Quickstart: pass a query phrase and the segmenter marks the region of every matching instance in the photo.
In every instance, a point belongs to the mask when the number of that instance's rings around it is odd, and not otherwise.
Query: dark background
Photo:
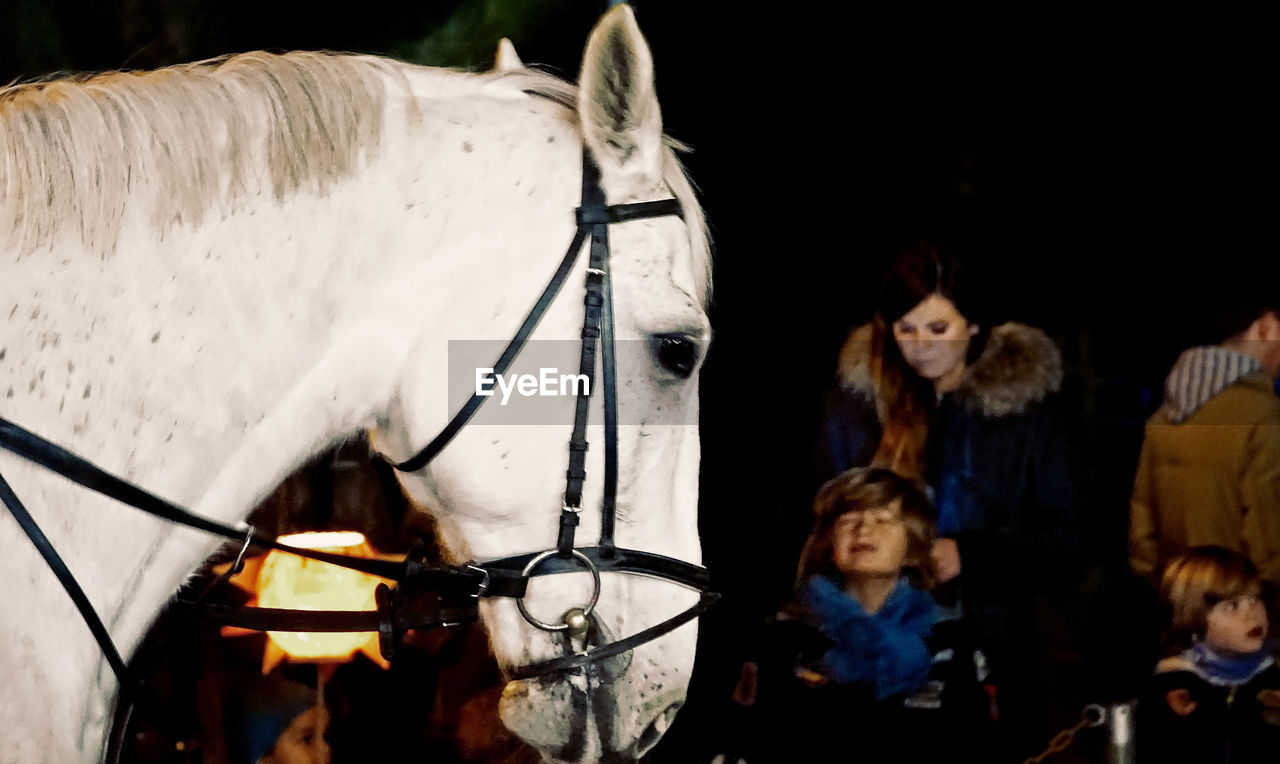
[[[703,620],[700,661],[689,705],[658,753],[679,761],[678,750],[693,750],[734,679],[742,634],[786,593],[807,518],[809,459],[821,392],[830,384],[836,351],[848,328],[869,318],[877,282],[888,258],[914,235],[939,230],[964,244],[999,316],[1043,326],[1063,349],[1083,488],[1091,568],[1060,610],[1072,627],[1063,649],[1081,668],[1062,705],[1125,696],[1131,665],[1116,636],[1124,630],[1126,501],[1145,417],[1157,406],[1162,377],[1180,349],[1192,343],[1203,298],[1231,291],[1231,278],[1275,281],[1274,221],[1276,161],[1274,47],[1262,44],[1262,20],[1238,11],[1198,15],[1070,10],[872,13],[847,4],[636,1],[633,6],[653,50],[667,132],[694,148],[685,161],[702,194],[715,241],[714,343],[702,379],[704,465],[701,516],[705,554],[726,600]],[[199,0],[11,0],[0,11],[0,80],[25,79],[55,71],[158,66],[254,48],[316,48],[383,53],[423,63],[488,67],[499,35],[512,37],[522,58],[575,78],[587,32],[606,4],[601,0],[262,2]]]

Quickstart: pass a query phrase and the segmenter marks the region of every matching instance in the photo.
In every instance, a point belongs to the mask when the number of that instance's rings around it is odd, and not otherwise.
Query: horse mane
[[[151,222],[161,229],[175,223],[198,223],[208,209],[228,207],[248,195],[268,190],[278,198],[304,187],[321,188],[355,170],[362,148],[374,152],[382,135],[386,77],[391,63],[377,58],[306,52],[279,54],[253,52],[145,72],[116,72],[28,83],[0,89],[0,242],[19,252],[31,251],[61,231],[74,230],[85,243],[108,252],[114,247],[129,196],[145,189],[151,197]]]
[[[239,200],[268,191],[278,199],[303,188],[322,191],[331,183],[354,174],[361,160],[375,157],[382,135],[388,81],[404,81],[400,63],[376,57],[318,52],[272,53],[257,51],[143,72],[120,71],[34,82],[0,88],[0,245],[17,254],[31,251],[63,232],[75,232],[85,244],[109,254],[114,248],[130,196],[144,190],[149,196],[150,224],[161,230],[175,224],[197,224],[210,209],[232,209]],[[560,104],[576,121],[577,85],[532,67],[480,75],[476,86],[516,90]],[[709,252],[709,237],[696,194],[675,152],[688,148],[669,138],[665,178],[686,210],[694,252]],[[710,287],[710,259],[704,256],[701,290],[705,303]]]

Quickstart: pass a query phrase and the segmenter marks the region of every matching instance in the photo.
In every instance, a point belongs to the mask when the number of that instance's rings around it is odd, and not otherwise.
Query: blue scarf
[[[1223,655],[1212,650],[1203,642],[1199,642],[1179,656],[1185,662],[1188,669],[1207,682],[1219,686],[1237,686],[1245,683],[1274,663],[1271,654],[1274,645],[1269,640],[1259,651],[1235,656]]]
[[[821,632],[836,643],[822,657],[828,675],[837,683],[863,683],[869,686],[877,700],[918,689],[927,679],[933,658],[925,642],[937,620],[936,605],[930,595],[914,588],[904,579],[900,578],[882,607],[875,614],[869,614],[833,580],[821,575],[810,578],[801,593],[803,602],[818,619]]]

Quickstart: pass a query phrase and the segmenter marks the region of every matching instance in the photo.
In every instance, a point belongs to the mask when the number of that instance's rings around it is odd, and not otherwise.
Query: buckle
[[[488,590],[490,586],[490,574],[487,569],[473,564],[467,563],[463,567],[467,569],[481,573],[482,579],[476,592],[470,595],[473,599],[477,599],[484,595]]]

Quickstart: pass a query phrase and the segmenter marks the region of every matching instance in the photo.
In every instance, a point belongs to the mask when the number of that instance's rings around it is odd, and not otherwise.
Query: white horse
[[[139,74],[123,73],[18,86],[0,93],[0,415],[181,506],[234,524],[309,457],[364,429],[387,458],[403,459],[429,441],[453,414],[446,387],[449,340],[505,340],[513,334],[574,236],[584,148],[598,165],[610,204],[676,196],[685,213],[610,225],[617,338],[648,342],[673,337],[695,350],[693,368],[623,354],[619,398],[633,410],[663,412],[664,424],[622,422],[619,432],[618,543],[697,564],[697,364],[708,341],[709,254],[704,223],[692,189],[662,133],[649,51],[626,5],[602,18],[587,42],[578,88],[522,66],[507,47],[493,72],[468,73],[422,68],[371,57],[258,53]],[[7,512],[0,516],[0,762],[89,762],[101,759],[117,683],[83,620]],[[70,566],[125,656],[135,648],[157,612],[220,540],[133,511],[0,450],[0,470]],[[401,476],[407,495],[435,516],[455,560],[484,560],[553,548],[564,487],[569,421],[557,425],[468,425],[427,468]],[[501,707],[504,723],[548,758],[637,758],[656,743],[684,699],[694,656],[696,628],[689,624],[602,668],[509,683]],[[619,638],[658,623],[696,600],[693,592],[650,578],[605,572],[597,610],[601,629]],[[562,655],[563,645],[522,618],[512,600],[485,600],[482,611],[499,662],[508,669]],[[583,256],[533,338],[577,340],[583,324]],[[525,603],[536,618],[553,619],[584,598],[587,575],[569,574],[536,578]],[[602,439],[598,395],[593,399],[581,535],[598,535]]]

